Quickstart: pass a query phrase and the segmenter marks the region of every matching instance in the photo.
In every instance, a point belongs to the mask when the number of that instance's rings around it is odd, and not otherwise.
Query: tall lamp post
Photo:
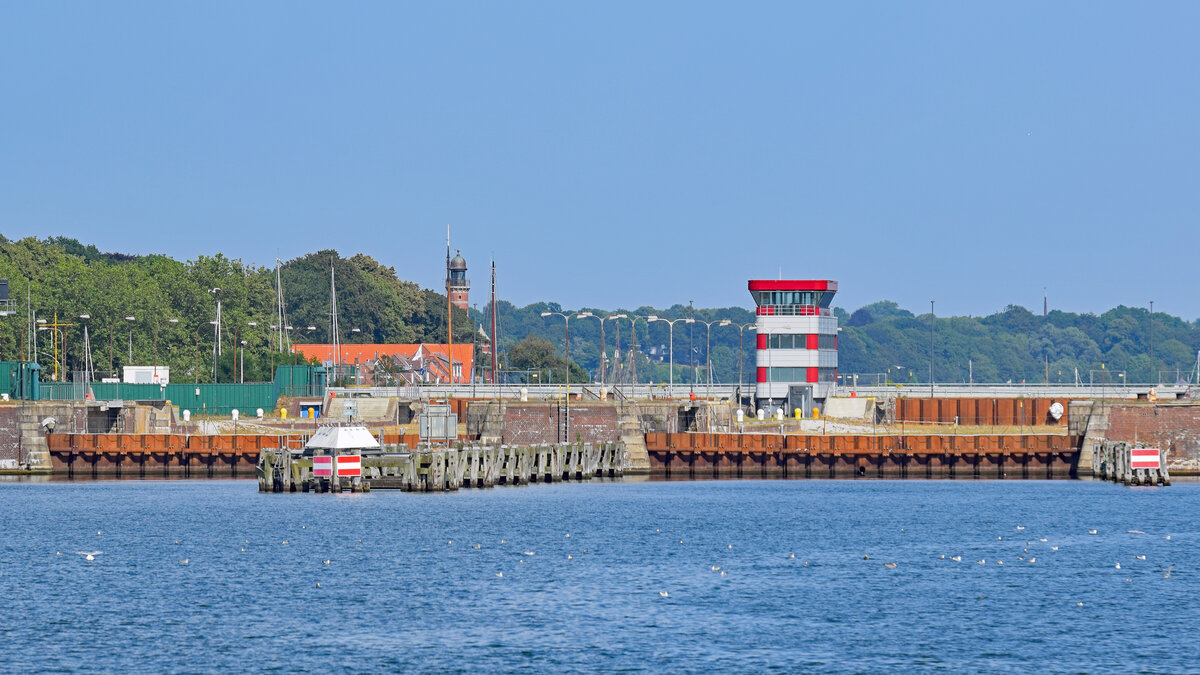
[[[244,346],[248,343],[243,340],[239,340],[239,336],[241,324],[235,326],[234,344],[235,350],[235,361],[234,366],[237,367],[239,362],[238,358],[240,355],[240,381],[244,384],[244,354],[239,354],[239,352],[244,352]],[[248,321],[245,325],[249,327],[256,327],[258,324],[254,321]]]
[[[565,346],[566,368],[566,422],[565,426],[567,435],[566,443],[570,441],[570,416],[569,412],[570,392],[570,373],[569,368],[570,364],[569,353],[569,321],[572,317],[571,313],[551,312],[541,312],[543,318],[551,316],[558,316],[564,318],[565,332],[564,342]]]
[[[601,333],[601,345],[599,370],[600,374],[599,380],[600,384],[604,384],[604,323],[603,318],[596,315],[589,311],[584,311],[575,315],[576,318],[593,318],[597,319]]]
[[[934,398],[934,333],[935,325],[934,300],[931,300],[931,312],[930,335],[930,398]]]
[[[735,323],[728,319],[717,322],[718,327],[725,326],[737,326],[739,335],[738,384],[738,401],[739,409],[741,406],[741,389],[743,385],[743,366],[744,362],[743,339],[744,329],[748,329],[754,332],[757,328],[755,323],[739,324]]]
[[[669,327],[669,364],[670,362],[669,384],[670,396],[673,396],[673,373],[674,369],[673,350],[673,327],[675,322],[682,322],[686,324],[691,324],[696,321],[692,318],[678,318],[673,320],[659,317],[655,315],[650,315],[644,318],[649,322],[659,321],[668,323]]]
[[[116,376],[115,366],[113,356],[114,352],[115,334],[115,322],[110,324],[110,370],[115,378]],[[132,365],[132,322],[135,321],[135,317],[131,315],[122,318],[126,321],[131,322],[130,328],[129,345],[129,360],[127,365]]]
[[[712,374],[712,365],[710,353],[711,343],[711,328],[714,324],[721,325],[730,323],[729,320],[713,321],[705,321],[697,319],[694,321],[706,325],[706,398],[711,398]]]
[[[1149,317],[1150,328],[1149,333],[1149,341],[1151,380],[1150,384],[1153,387],[1157,386],[1157,375],[1155,366],[1154,355],[1154,302],[1152,299],[1149,303],[1150,310]]]
[[[157,350],[159,330],[161,321],[155,321],[154,346],[154,365],[153,369],[152,380],[155,384],[159,384],[159,377],[157,372],[158,360],[158,354]],[[180,321],[176,318],[170,318],[165,321],[172,324],[178,324]]]
[[[199,363],[199,331],[207,325],[212,325],[215,327],[217,322],[214,320],[199,325],[196,330],[194,335],[195,339],[195,350],[194,379],[194,383],[198,383]],[[215,381],[215,369],[214,371],[214,383]]]

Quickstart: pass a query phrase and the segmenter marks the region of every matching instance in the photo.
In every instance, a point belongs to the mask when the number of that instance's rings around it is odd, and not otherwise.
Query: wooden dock
[[[1093,475],[1103,480],[1109,480],[1122,483],[1126,486],[1149,486],[1158,485],[1169,486],[1171,482],[1169,473],[1158,448],[1152,448],[1144,443],[1132,443],[1121,441],[1104,441],[1097,446],[1093,453]]]
[[[410,491],[450,491],[472,487],[485,488],[500,485],[517,485],[622,476],[629,461],[623,442],[512,446],[497,446],[458,444],[450,447],[420,445],[411,451],[405,446],[384,446],[383,453],[361,457],[361,476],[356,478],[321,478],[313,476],[313,458],[292,452],[265,448],[260,452],[257,470],[260,492],[316,492],[365,491],[383,488]]]

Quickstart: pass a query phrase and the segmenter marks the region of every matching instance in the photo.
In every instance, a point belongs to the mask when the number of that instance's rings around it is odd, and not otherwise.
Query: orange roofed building
[[[471,383],[473,374],[474,344],[452,344],[452,362],[448,355],[448,344],[342,344],[335,359],[333,344],[292,344],[292,351],[325,364],[358,365],[364,372],[369,381],[380,358],[388,358],[401,367],[399,377],[410,385],[422,382],[441,383]]]

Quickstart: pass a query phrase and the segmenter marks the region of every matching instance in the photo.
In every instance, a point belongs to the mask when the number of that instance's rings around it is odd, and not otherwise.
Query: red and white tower
[[[796,408],[804,410],[806,416],[813,405],[827,398],[836,380],[838,362],[837,347],[837,318],[829,307],[838,287],[836,280],[749,280],[748,288],[757,306],[756,406],[769,413],[782,406],[789,417]]]
[[[464,310],[469,308],[469,297],[470,283],[467,277],[467,265],[465,259],[456,251],[455,257],[447,263],[447,285],[450,301],[454,306]]]

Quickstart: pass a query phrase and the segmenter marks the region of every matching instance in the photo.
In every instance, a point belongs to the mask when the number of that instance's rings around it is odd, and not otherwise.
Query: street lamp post
[[[570,417],[569,413],[570,391],[570,373],[569,368],[570,364],[569,353],[569,321],[572,317],[571,313],[551,312],[542,312],[541,317],[558,316],[564,318],[565,331],[564,346],[565,344],[566,370],[566,399],[565,426],[567,437],[564,441],[569,443],[570,435]]]
[[[1151,374],[1151,386],[1157,386],[1157,376],[1154,358],[1154,300],[1149,301],[1150,310],[1149,317],[1150,328],[1149,333],[1150,368]]]
[[[216,321],[210,321],[198,326],[195,332],[195,355],[194,374],[194,383],[198,383],[199,363],[199,331],[206,325],[216,325]],[[214,383],[215,381],[215,369],[214,371]]]
[[[115,328],[116,322],[110,323],[110,371],[115,378],[116,374],[114,360]],[[129,361],[127,365],[132,365],[132,322],[130,326],[129,347]],[[135,316],[126,316],[122,318],[129,322],[135,321]]]
[[[584,311],[575,315],[576,318],[594,318],[598,321],[601,333],[601,353],[599,369],[600,371],[600,383],[604,384],[604,322],[603,318],[596,315],[589,311]]]
[[[740,324],[734,323],[728,318],[717,323],[718,327],[725,326],[737,326],[739,333],[739,342],[738,375],[737,387],[738,389],[738,406],[741,407],[741,389],[743,385],[743,366],[744,362],[743,337],[744,330],[748,328],[753,331],[757,329],[755,323]]]
[[[155,321],[154,346],[154,365],[153,369],[152,380],[155,384],[159,384],[157,371],[158,361],[157,355],[158,355],[157,349],[160,321]],[[176,318],[170,318],[166,321],[173,324],[178,324],[179,320]]]
[[[238,352],[244,352],[244,348],[248,341],[239,340],[241,323],[235,326],[234,344],[235,348],[235,366],[238,366],[238,359],[239,355],[241,364],[239,380],[244,384],[244,353]],[[250,321],[244,324],[249,327],[256,327],[258,322]]]
[[[711,399],[712,376],[711,347],[711,328],[714,324],[721,325],[727,325],[731,322],[727,319],[719,321],[706,321],[695,319],[696,322],[706,325],[706,398]]]
[[[655,315],[650,315],[644,318],[649,322],[659,321],[668,323],[669,327],[669,366],[670,370],[669,375],[669,396],[673,396],[673,373],[674,369],[673,350],[673,327],[674,323],[682,321],[686,324],[691,324],[696,321],[690,317],[686,318],[668,319],[659,317]]]

